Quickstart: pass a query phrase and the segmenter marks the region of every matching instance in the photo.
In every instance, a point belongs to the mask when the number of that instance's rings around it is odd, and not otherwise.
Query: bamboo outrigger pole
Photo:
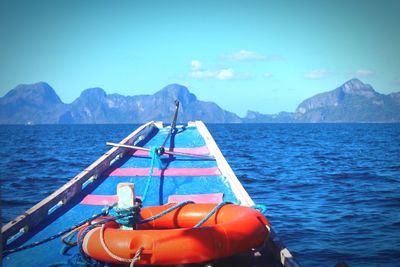
[[[170,151],[166,150],[168,151],[163,151],[163,154],[173,155],[178,156],[193,157],[212,160],[216,159],[213,156],[209,155],[194,154],[190,153],[178,152]],[[126,148],[134,150],[138,150],[150,152],[150,149],[148,148],[136,146],[126,145],[109,142],[105,143],[110,146]]]
[[[170,127],[170,129],[161,147],[157,149],[157,153],[160,155],[165,154],[177,156],[193,157],[205,159],[215,160],[214,156],[196,154],[180,152],[175,152],[170,149],[169,150],[165,150],[165,146],[172,133],[176,128],[176,124],[179,107],[179,101],[175,99],[175,104],[176,108],[173,117]],[[151,150],[148,148],[140,147],[138,146],[126,145],[109,142],[105,143],[110,146],[127,148],[135,150],[140,150],[149,152]]]

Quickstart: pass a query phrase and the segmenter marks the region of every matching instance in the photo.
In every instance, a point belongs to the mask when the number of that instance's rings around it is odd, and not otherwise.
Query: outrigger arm
[[[213,156],[209,155],[205,155],[195,154],[189,153],[179,152],[164,150],[163,153],[164,154],[172,155],[177,156],[192,157],[205,159],[214,160],[216,159]],[[151,149],[137,146],[126,145],[109,142],[105,143],[110,146],[126,148],[134,150],[138,150],[150,152],[150,150]]]

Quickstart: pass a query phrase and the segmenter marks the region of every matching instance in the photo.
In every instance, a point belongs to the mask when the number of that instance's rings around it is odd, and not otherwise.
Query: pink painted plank
[[[208,155],[209,153],[207,146],[201,146],[203,147],[185,148],[175,148],[171,151],[177,152],[194,154],[199,155]],[[149,156],[149,152],[147,151],[137,150],[133,150],[135,151],[131,151],[130,155],[139,156]],[[168,148],[165,149],[168,150]]]
[[[162,172],[163,176],[217,176],[222,175],[217,167],[211,168],[169,168],[162,171],[154,167],[153,176],[160,176]],[[148,176],[150,169],[148,168],[116,168],[105,173],[105,175],[112,176]]]
[[[195,202],[196,203],[221,203],[223,200],[223,193],[215,193],[213,194],[199,194],[179,195],[173,195],[169,196],[168,201],[168,203],[178,203],[184,201],[190,200]]]
[[[81,202],[81,204],[88,205],[111,205],[117,202],[118,202],[118,196],[116,195],[96,195],[88,194]]]
[[[89,194],[82,200],[80,204],[89,205],[95,205],[100,206],[111,205],[117,202],[118,202],[118,196],[116,195],[97,195]],[[140,195],[135,197],[141,199]]]
[[[221,203],[223,200],[223,193],[214,193],[212,194],[199,194],[177,195],[171,195],[168,199],[168,203],[178,203],[184,201],[190,200],[196,203]],[[87,205],[104,206],[108,205],[112,205],[118,201],[118,195],[99,195],[89,194],[82,200],[80,204]],[[140,199],[140,196],[135,196]]]

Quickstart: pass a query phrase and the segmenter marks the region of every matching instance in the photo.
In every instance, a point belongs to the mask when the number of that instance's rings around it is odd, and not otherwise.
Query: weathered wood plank
[[[227,178],[236,197],[240,200],[242,205],[249,206],[254,205],[254,202],[248,194],[234,173],[230,166],[225,159],[213,138],[206,127],[202,121],[196,121],[194,124],[196,125],[199,131],[205,140],[210,152],[215,158],[222,174]],[[298,263],[294,259],[290,252],[283,243],[279,240],[274,231],[270,228],[270,233],[269,237],[266,241],[267,246],[272,253],[276,260],[286,267],[299,267]],[[193,121],[188,124],[193,126]]]
[[[206,127],[202,121],[195,121],[195,124],[206,143],[209,149],[210,154],[214,156],[217,162],[219,168],[221,172],[227,179],[236,197],[240,200],[242,205],[246,206],[250,206],[254,205],[254,202],[248,194],[238,179],[222,154],[215,141]]]
[[[83,184],[90,179],[95,179],[105,171],[109,167],[111,162],[118,156],[124,153],[128,149],[119,147],[113,147],[88,167],[60,188],[25,212],[2,227],[1,231],[3,246],[6,244],[8,239],[18,233],[22,228],[26,234],[32,229],[39,225],[48,215],[49,211],[56,205],[64,205],[75,196],[81,192]],[[150,122],[141,126],[120,142],[120,144],[131,145],[138,139],[143,139],[152,131],[155,126],[154,122]]]

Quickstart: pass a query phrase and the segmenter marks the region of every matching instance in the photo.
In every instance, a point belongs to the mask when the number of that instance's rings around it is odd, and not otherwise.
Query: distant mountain
[[[0,123],[5,124],[23,124],[30,123],[28,124],[45,123],[57,123],[57,117],[65,111],[66,106],[60,99],[54,90],[46,83],[40,82],[35,84],[25,84],[19,85],[10,91],[3,97],[0,98]]]
[[[262,114],[258,112],[249,110],[247,113],[245,118],[243,118],[243,121],[247,123],[284,123],[295,122],[294,119],[294,113],[288,112],[281,112],[277,114]]]
[[[221,109],[217,104],[198,100],[195,95],[190,93],[186,87],[176,84],[169,85],[153,95],[124,96],[117,94],[108,95],[102,88],[92,88],[84,90],[78,98],[70,104],[63,103],[52,88],[48,84],[41,82],[36,84],[26,85],[19,85],[0,99],[0,124],[44,124],[61,123],[65,124],[74,123],[139,123],[152,120],[170,121],[174,110],[174,101],[179,99],[181,106],[178,119],[182,121],[197,120],[213,123],[238,123],[242,120],[235,114]]]
[[[180,100],[179,120],[184,122],[192,120],[202,120],[208,123],[238,123],[243,122],[252,123],[327,122],[400,122],[400,92],[385,95],[377,92],[370,85],[362,83],[359,79],[352,79],[334,90],[318,94],[303,101],[297,108],[295,112],[281,112],[277,114],[264,114],[254,111],[248,111],[246,117],[240,118],[234,113],[224,110],[213,102],[201,101],[184,86],[177,84],[171,84],[152,95],[125,96],[118,94],[107,94],[102,88],[92,88],[84,90],[78,98],[70,104],[63,103],[51,86],[43,82],[27,85],[20,85],[8,92],[5,96],[0,98],[0,124],[50,124],[59,123],[63,124],[80,123],[140,123],[152,120],[170,121],[174,110],[174,100]]]
[[[400,104],[400,92],[397,92],[393,93],[389,94],[389,95],[393,100],[394,101],[398,104]]]
[[[381,94],[377,92],[370,85],[362,83],[359,79],[352,79],[345,83],[341,86],[331,91],[318,94],[305,100],[298,106],[294,115],[294,119],[298,122],[400,122],[400,108],[399,93],[395,93],[388,95]]]
[[[243,121],[251,123],[271,123],[294,122],[298,123],[327,122],[400,122],[400,92],[392,93],[388,95],[381,94],[375,91],[372,86],[363,83],[357,79],[351,79],[336,89],[318,94],[305,100],[299,105],[294,113],[288,112],[282,112],[278,114],[263,114],[249,110]]]

